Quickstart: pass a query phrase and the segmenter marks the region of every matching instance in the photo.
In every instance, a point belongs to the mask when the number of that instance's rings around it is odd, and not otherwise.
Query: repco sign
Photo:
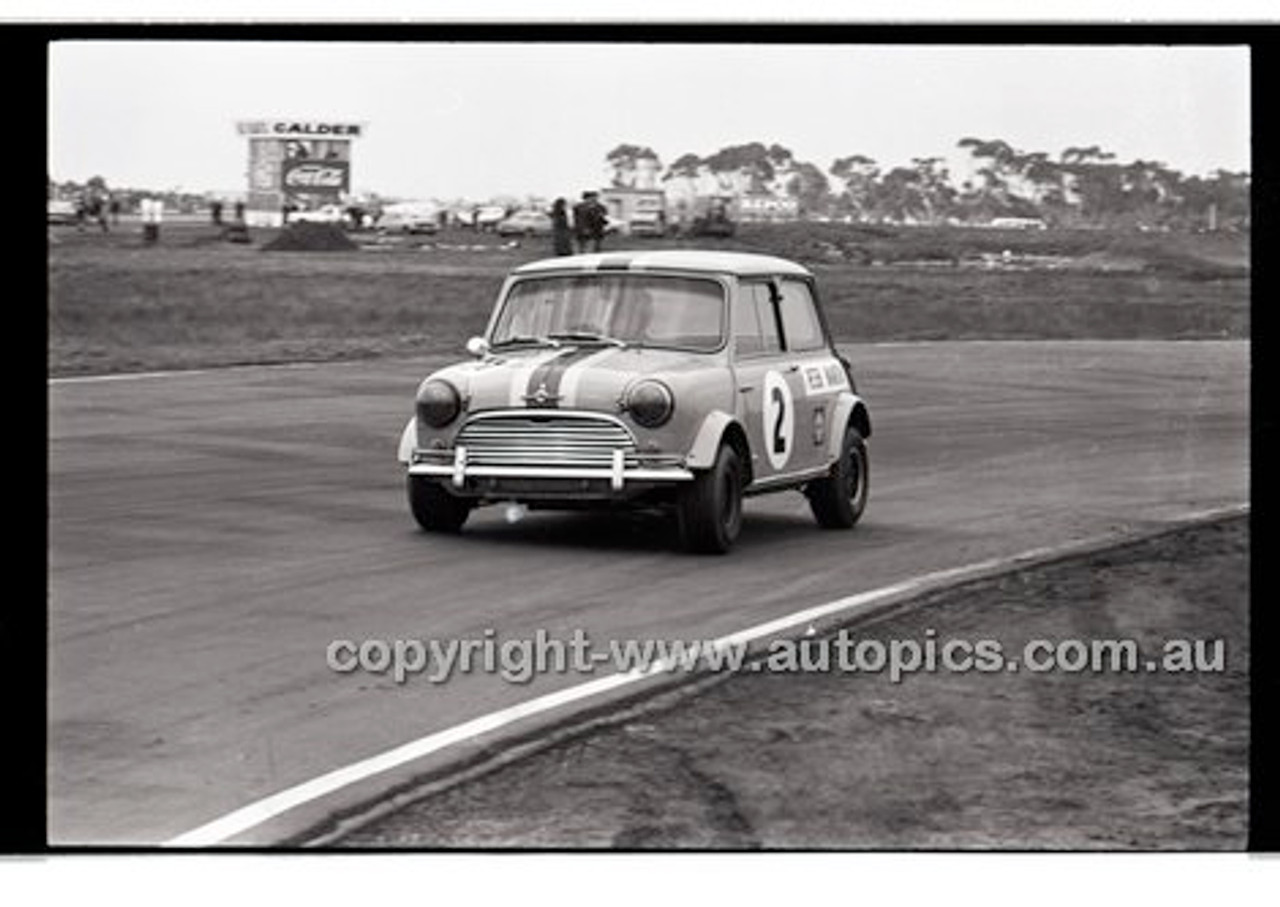
[[[282,179],[284,189],[310,193],[337,195],[348,191],[349,183],[349,166],[347,161],[289,161],[285,163]]]

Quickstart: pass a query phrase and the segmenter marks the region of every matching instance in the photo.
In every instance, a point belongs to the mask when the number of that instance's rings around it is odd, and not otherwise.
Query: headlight
[[[647,428],[657,428],[669,420],[674,410],[674,398],[669,388],[661,382],[654,380],[643,380],[634,385],[628,392],[626,398],[626,408],[636,423]]]
[[[417,417],[429,427],[440,428],[446,426],[456,419],[461,410],[461,398],[456,388],[448,382],[440,379],[432,379],[425,382],[418,391],[416,399]]]

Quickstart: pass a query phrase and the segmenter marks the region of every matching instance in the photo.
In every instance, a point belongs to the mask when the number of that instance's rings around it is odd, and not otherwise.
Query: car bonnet
[[[649,347],[625,349],[595,344],[495,352],[478,361],[450,367],[433,376],[450,380],[467,399],[469,412],[516,407],[576,408],[613,412],[627,387],[637,379],[648,376],[667,377],[708,367],[713,360],[709,355]]]

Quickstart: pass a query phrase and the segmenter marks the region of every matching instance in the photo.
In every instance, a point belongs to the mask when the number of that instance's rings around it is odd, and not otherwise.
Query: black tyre
[[[866,507],[869,490],[869,463],[865,442],[856,428],[849,426],[846,430],[840,460],[833,466],[829,477],[810,483],[806,491],[812,512],[819,525],[827,529],[850,529],[857,523]]]
[[[467,519],[473,507],[473,503],[450,494],[435,481],[423,477],[410,475],[407,486],[410,509],[416,521],[424,530],[439,532],[458,532]]]
[[[679,502],[678,514],[682,540],[688,550],[700,553],[725,553],[731,548],[741,529],[742,511],[743,465],[738,453],[731,445],[725,444],[720,447],[712,467],[699,475],[683,490]]]

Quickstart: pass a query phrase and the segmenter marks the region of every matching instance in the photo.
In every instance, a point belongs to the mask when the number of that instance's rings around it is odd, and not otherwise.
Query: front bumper
[[[460,445],[453,450],[451,462],[439,462],[441,451],[415,451],[408,469],[409,474],[446,480],[455,490],[462,492],[475,485],[471,480],[509,480],[607,482],[611,492],[622,492],[631,484],[686,482],[694,479],[694,473],[686,468],[672,464],[628,464],[626,454],[622,449],[613,450],[608,467],[526,465],[482,465],[469,463],[467,448]]]

